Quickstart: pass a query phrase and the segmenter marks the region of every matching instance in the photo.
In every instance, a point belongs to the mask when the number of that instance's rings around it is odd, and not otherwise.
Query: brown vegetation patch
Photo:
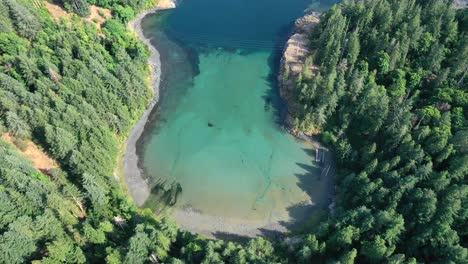
[[[175,0],[159,0],[157,3],[156,7],[158,10],[171,9],[175,8],[177,4]]]
[[[85,18],[85,21],[95,24],[100,30],[102,24],[106,22],[108,19],[112,18],[112,15],[110,10],[105,8],[98,7],[94,5],[90,5],[90,16],[87,18]]]
[[[288,113],[285,119],[285,121],[290,128],[294,128],[294,118],[295,114],[302,106],[298,104],[295,98],[295,92],[298,80],[301,78],[312,78],[314,74],[318,71],[318,66],[313,64],[313,50],[311,50],[309,36],[314,28],[319,22],[318,17],[314,14],[310,15],[307,15],[297,20],[295,24],[294,34],[289,39],[286,45],[281,62],[281,70],[279,78],[280,86],[280,95],[286,103],[288,108]],[[309,135],[319,134],[320,130],[312,130],[308,131],[304,131],[304,134]],[[295,134],[298,132],[293,129],[291,132]]]
[[[50,3],[47,1],[45,1],[45,6],[54,20],[58,23],[62,20],[60,19],[63,18],[70,19],[72,15],[67,12],[61,7],[57,5]]]
[[[319,19],[314,15],[308,15],[298,19],[295,23],[295,34],[292,35],[288,41],[283,55],[284,62],[286,67],[289,67],[290,73],[297,75],[303,72],[304,67],[307,67],[312,70],[316,70],[318,68],[316,66],[306,62],[306,58],[312,53],[309,46],[310,44],[309,40],[309,36],[314,27],[319,23]]]
[[[55,160],[51,159],[44,151],[31,141],[27,140],[24,140],[24,147],[18,147],[17,140],[15,137],[9,134],[5,134],[1,136],[1,139],[13,145],[18,149],[26,156],[31,159],[33,163],[35,168],[43,173],[48,173],[51,169],[59,167]]]
[[[102,24],[112,17],[111,11],[109,9],[103,8],[94,5],[90,5],[90,16],[83,19],[83,20],[96,25],[96,27],[100,29]],[[45,6],[54,20],[59,24],[62,18],[69,19],[74,15],[66,11],[61,6],[50,3],[45,0]]]

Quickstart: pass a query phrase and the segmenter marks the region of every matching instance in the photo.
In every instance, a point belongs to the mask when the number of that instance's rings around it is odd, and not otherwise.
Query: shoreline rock
[[[161,10],[172,9],[176,8],[178,3],[177,4],[177,0],[159,0],[156,6],[157,10]]]
[[[454,3],[456,9],[460,9],[467,8],[468,6],[468,0],[455,0]]]
[[[137,143],[143,133],[151,113],[159,100],[159,93],[161,74],[161,64],[160,55],[156,47],[151,44],[151,40],[144,35],[141,23],[142,19],[148,14],[152,14],[160,10],[165,10],[175,8],[178,3],[174,0],[160,0],[156,6],[139,14],[136,18],[129,22],[128,26],[132,31],[136,33],[138,37],[150,50],[150,57],[148,62],[151,70],[150,79],[150,84],[154,91],[154,96],[148,106],[130,132],[124,144],[126,146],[122,161],[123,159],[123,174],[129,191],[137,206],[142,206],[150,194],[150,189],[145,178],[143,176],[143,171],[138,167],[139,159],[137,151]]]
[[[280,64],[280,71],[278,76],[279,90],[281,98],[285,101],[287,110],[285,121],[286,130],[293,135],[302,139],[309,138],[314,133],[301,133],[295,130],[294,129],[294,116],[300,107],[295,100],[295,96],[296,84],[304,70],[307,66],[311,72],[317,71],[317,67],[306,62],[307,59],[312,53],[310,46],[309,36],[312,31],[319,22],[318,13],[313,13],[304,16],[296,20],[294,30],[286,44]]]

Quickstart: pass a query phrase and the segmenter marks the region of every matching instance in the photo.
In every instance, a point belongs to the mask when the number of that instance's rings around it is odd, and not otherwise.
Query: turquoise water
[[[292,218],[292,209],[303,203],[321,204],[326,198],[324,183],[319,178],[319,170],[314,161],[312,146],[305,142],[299,142],[281,128],[281,102],[278,97],[275,79],[280,53],[295,19],[303,15],[303,10],[310,6],[315,9],[326,8],[331,1],[324,1],[312,3],[308,0],[224,0],[184,0],[177,9],[148,16],[143,20],[144,34],[151,38],[161,54],[163,75],[162,84],[162,98],[142,141],[140,148],[143,158],[142,166],[153,187],[162,182],[179,185],[176,207],[190,207],[209,215],[243,219],[263,220],[275,216],[279,219]],[[154,188],[154,193],[161,201],[161,188]]]

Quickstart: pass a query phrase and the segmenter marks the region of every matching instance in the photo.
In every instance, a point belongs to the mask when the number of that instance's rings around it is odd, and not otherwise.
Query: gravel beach
[[[142,206],[150,194],[150,190],[145,179],[144,179],[142,170],[138,167],[139,159],[137,152],[137,143],[143,132],[148,121],[149,116],[159,99],[159,93],[161,74],[161,66],[160,55],[157,49],[152,45],[150,40],[144,34],[141,25],[141,21],[146,15],[154,13],[160,10],[167,9],[167,7],[157,6],[140,14],[133,20],[129,24],[130,29],[136,33],[140,39],[142,41],[147,45],[150,51],[149,65],[151,69],[150,82],[154,90],[154,96],[148,107],[134,126],[131,131],[125,143],[126,147],[123,159],[123,167],[126,183],[131,195],[138,206]]]

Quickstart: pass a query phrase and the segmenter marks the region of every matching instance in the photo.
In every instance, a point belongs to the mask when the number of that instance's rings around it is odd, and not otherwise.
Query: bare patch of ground
[[[100,29],[102,24],[112,17],[111,11],[108,9],[103,8],[95,6],[96,5],[91,5],[90,8],[90,16],[87,18],[85,18],[85,21],[92,23],[96,25],[96,27]]]
[[[158,10],[171,9],[175,8],[177,4],[177,1],[175,0],[159,0],[156,6],[156,7]]]
[[[294,34],[290,37],[287,43],[283,56],[283,60],[284,66],[289,68],[289,73],[295,76],[303,72],[304,68],[308,67],[316,69],[317,67],[314,65],[310,65],[306,64],[306,58],[311,54],[309,36],[314,28],[319,22],[319,18],[314,14],[310,15],[307,15],[298,19],[295,23],[295,30]]]
[[[103,8],[94,5],[90,5],[90,16],[82,20],[94,24],[99,29],[101,28],[102,24],[112,17],[111,11],[109,9]],[[66,11],[61,6],[50,3],[45,0],[45,7],[49,12],[53,19],[58,23],[60,23],[62,19],[71,19],[73,14]],[[168,1],[170,0],[165,0]]]
[[[21,149],[16,146],[15,142],[16,138],[9,134],[5,134],[1,136],[2,140],[11,144],[17,148],[21,152],[26,156],[31,159],[36,169],[44,173],[48,173],[51,169],[59,167],[56,161],[51,158],[39,147],[31,141],[27,140],[24,141],[24,148]]]
[[[293,119],[294,114],[301,106],[298,105],[295,99],[295,91],[299,77],[302,73],[303,77],[312,74],[318,70],[317,66],[312,64],[312,54],[313,52],[310,47],[309,35],[319,22],[318,14],[311,14],[298,19],[295,23],[295,27],[294,32],[289,39],[286,45],[281,62],[279,78],[280,95],[287,104],[288,112],[285,122],[288,127],[292,129],[294,120]],[[315,134],[320,131],[308,131],[304,134],[311,135]],[[296,131],[290,131],[294,134],[297,134]]]
[[[62,18],[70,19],[73,16],[67,12],[61,7],[57,5],[50,3],[47,1],[45,1],[45,7],[49,12],[53,19],[59,24]]]

